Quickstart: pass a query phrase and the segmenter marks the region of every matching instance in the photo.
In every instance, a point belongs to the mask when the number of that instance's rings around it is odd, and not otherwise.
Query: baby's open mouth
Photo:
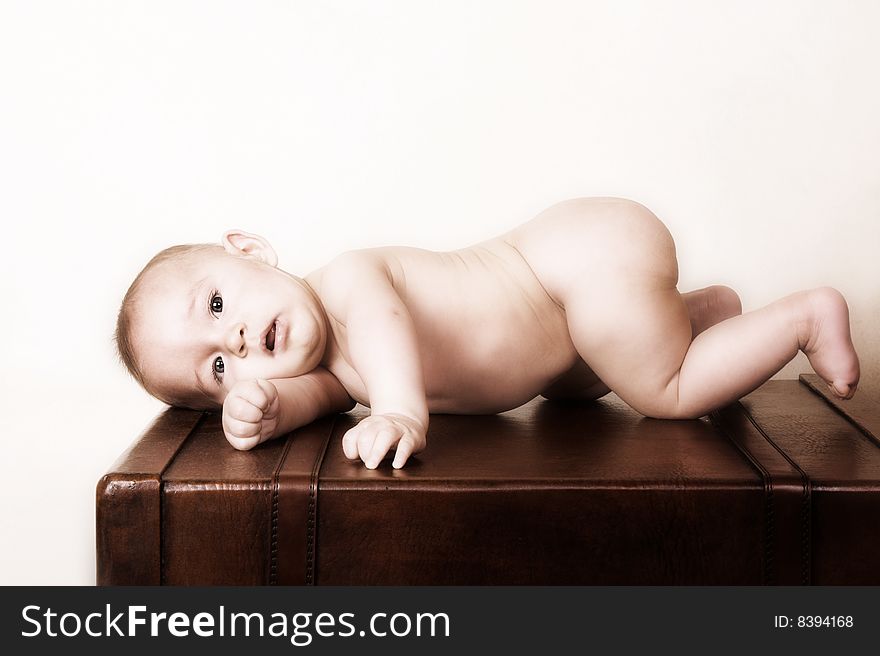
[[[275,346],[275,340],[277,323],[274,323],[272,327],[267,335],[266,340],[266,346],[269,351],[273,351]]]

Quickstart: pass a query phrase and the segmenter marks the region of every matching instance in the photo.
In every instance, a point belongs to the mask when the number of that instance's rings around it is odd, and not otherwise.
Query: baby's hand
[[[222,416],[222,426],[227,439],[234,448],[241,450],[247,450],[272,437],[278,425],[279,407],[279,397],[275,385],[265,379],[238,381],[232,388],[224,400]]]
[[[366,418],[344,435],[342,445],[346,457],[352,460],[360,457],[368,469],[375,469],[391,448],[396,445],[396,452],[392,464],[394,468],[401,468],[411,454],[421,452],[426,446],[426,429],[417,421],[407,416],[394,413],[374,415]]]

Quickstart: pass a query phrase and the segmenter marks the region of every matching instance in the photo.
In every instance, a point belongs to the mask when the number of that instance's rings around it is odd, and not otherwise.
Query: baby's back
[[[456,251],[436,252],[406,247],[391,247],[371,249],[388,264],[395,289],[409,310],[417,333],[429,407],[432,412],[455,412],[492,413],[516,407],[537,395],[578,360],[570,339],[563,309],[550,297],[517,249],[501,237]]]

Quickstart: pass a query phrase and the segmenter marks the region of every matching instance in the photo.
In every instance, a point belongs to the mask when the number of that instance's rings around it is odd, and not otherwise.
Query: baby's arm
[[[411,454],[425,448],[428,414],[422,369],[416,335],[408,309],[393,286],[390,273],[384,261],[377,256],[360,251],[347,253],[337,258],[326,268],[322,281],[322,300],[329,315],[345,327],[347,349],[352,364],[366,388],[372,414],[343,436],[343,450],[349,459],[360,457],[368,468],[375,468],[392,447],[397,447],[392,466],[400,469]]]
[[[285,434],[322,416],[351,409],[355,404],[338,379],[321,366],[308,373],[292,378],[265,380],[251,380],[239,381],[230,391],[223,403],[222,425],[227,439],[236,449],[247,450],[266,440]]]

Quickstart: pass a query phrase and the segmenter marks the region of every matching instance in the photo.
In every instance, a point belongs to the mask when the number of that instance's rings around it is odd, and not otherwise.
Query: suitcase
[[[369,411],[360,405],[349,413],[327,417],[245,453],[227,445],[217,415],[172,408],[164,412],[119,459],[97,485],[97,583],[104,585],[508,585],[678,584],[703,585],[880,585],[880,442],[880,403],[862,394],[847,402],[831,398],[817,375],[802,375],[799,380],[770,381],[736,403],[697,420],[655,420],[641,416],[612,394],[594,402],[568,404],[537,399],[511,412],[489,416],[432,415],[426,450],[395,471],[387,459],[374,471],[343,457],[341,435]]]

